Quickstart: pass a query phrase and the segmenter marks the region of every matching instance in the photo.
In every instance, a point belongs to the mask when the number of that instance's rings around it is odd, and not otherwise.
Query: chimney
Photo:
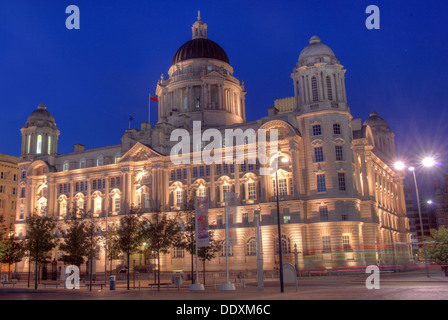
[[[83,152],[85,149],[85,145],[79,143],[75,143],[77,144],[74,144],[74,152]]]

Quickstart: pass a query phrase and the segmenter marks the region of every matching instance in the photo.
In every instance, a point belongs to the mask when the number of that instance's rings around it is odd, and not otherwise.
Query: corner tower
[[[192,27],[192,39],[181,46],[175,54],[168,72],[169,78],[165,79],[163,74],[157,85],[156,91],[159,103],[159,115],[158,124],[168,123],[176,127],[190,128],[193,121],[202,121],[202,127],[218,127],[245,122],[245,94],[244,87],[237,78],[233,76],[234,71],[224,50],[216,43],[208,38],[207,31],[207,25],[198,14],[197,20]]]
[[[41,157],[52,156],[57,154],[58,139],[60,132],[56,125],[55,120],[51,113],[49,112],[44,104],[40,104],[35,111],[30,114],[27,121],[21,130],[22,138],[22,145],[21,149],[20,162],[25,161],[34,161]]]
[[[345,71],[330,47],[322,43],[318,36],[313,36],[310,40],[308,45],[304,48],[300,54],[296,67],[291,75],[294,83],[296,110],[303,113],[324,110],[348,110],[345,86]]]

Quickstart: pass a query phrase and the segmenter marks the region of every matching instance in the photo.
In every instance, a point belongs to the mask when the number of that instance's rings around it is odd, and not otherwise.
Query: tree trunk
[[[128,264],[127,273],[127,290],[130,290],[130,255],[128,251],[127,256],[127,266]]]
[[[191,279],[193,285],[194,282],[194,261],[193,254],[191,254]]]
[[[158,270],[157,269],[158,273],[158,291],[160,291],[160,252],[158,249],[157,254],[157,260],[158,264],[157,262],[158,266],[157,268]]]
[[[203,283],[205,286],[205,267],[206,261],[204,258],[203,263]]]

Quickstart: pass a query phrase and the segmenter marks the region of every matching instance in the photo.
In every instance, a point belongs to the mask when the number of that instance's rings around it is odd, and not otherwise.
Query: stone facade
[[[105,223],[117,225],[120,215],[128,213],[131,206],[138,206],[149,216],[156,207],[172,217],[182,212],[188,197],[205,194],[209,199],[209,223],[218,239],[224,239],[224,192],[235,192],[238,196],[237,214],[234,220],[237,242],[229,251],[231,269],[236,270],[256,270],[254,215],[260,211],[264,270],[272,270],[278,266],[277,213],[275,185],[275,175],[260,175],[263,165],[258,162],[236,164],[236,158],[229,164],[208,164],[174,165],[169,154],[178,141],[170,141],[171,133],[179,127],[192,133],[195,121],[201,121],[202,129],[214,128],[223,133],[227,129],[279,131],[278,156],[289,160],[278,165],[278,180],[284,261],[294,264],[297,257],[299,269],[378,264],[407,263],[411,257],[410,247],[395,244],[411,243],[403,189],[403,176],[393,171],[387,164],[394,153],[393,134],[383,119],[373,112],[366,122],[353,118],[348,105],[345,87],[345,70],[330,48],[314,36],[302,52],[291,76],[295,89],[293,97],[278,100],[265,117],[251,122],[245,121],[245,86],[237,79],[224,51],[207,37],[207,26],[199,16],[192,28],[194,38],[179,49],[165,79],[163,75],[157,84],[159,118],[155,127],[144,121],[139,129],[127,129],[122,138],[121,144],[88,150],[78,143],[73,154],[56,154],[59,132],[53,118],[44,112],[45,106],[39,106],[40,114],[30,118],[22,130],[22,151],[19,164],[21,197],[17,209],[16,234],[23,237],[26,217],[32,214],[43,214],[55,217],[63,229],[70,203],[83,208],[105,229]],[[162,270],[191,270],[190,255],[174,248],[161,258]],[[207,264],[207,270],[224,270],[224,254]],[[155,262],[140,254],[135,259],[138,266]],[[253,142],[245,141],[232,149],[243,148],[247,153]],[[96,264],[98,271],[104,270],[104,251]],[[58,258],[59,253],[56,249],[53,257]]]

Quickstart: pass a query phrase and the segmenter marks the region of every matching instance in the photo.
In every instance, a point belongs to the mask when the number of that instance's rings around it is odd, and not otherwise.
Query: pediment
[[[224,80],[225,78],[224,76],[216,71],[211,71],[211,72],[207,74],[202,77],[202,80]]]
[[[123,155],[119,161],[120,162],[130,162],[128,161],[135,162],[149,160],[149,159],[154,158],[161,157],[162,155],[156,151],[145,145],[139,142],[138,142],[127,152]]]

